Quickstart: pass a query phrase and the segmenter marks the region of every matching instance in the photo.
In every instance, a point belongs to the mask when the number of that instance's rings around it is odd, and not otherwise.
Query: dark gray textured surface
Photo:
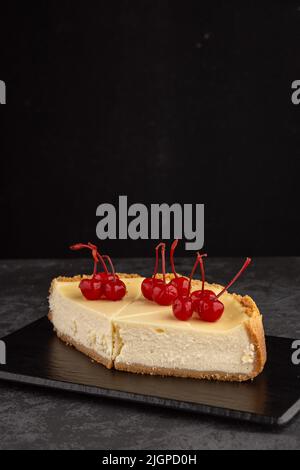
[[[69,449],[73,448],[88,449],[190,449],[205,448],[218,449],[241,448],[274,449],[300,448],[300,415],[287,427],[280,429],[266,429],[259,426],[218,419],[144,406],[28,387],[24,387],[0,382],[0,449],[50,448]],[[90,264],[87,260],[76,260],[68,261],[19,260],[0,262],[0,337],[11,332],[44,315],[47,310],[47,294],[51,277],[63,274],[70,275],[89,270]],[[254,297],[264,315],[266,333],[274,335],[300,338],[300,258],[257,258],[234,290]],[[242,260],[228,259],[208,259],[207,270],[208,279],[223,283],[230,279],[240,265]],[[120,260],[116,264],[119,271],[132,271],[148,274],[153,266],[151,260]],[[178,271],[185,272],[190,270],[191,260],[177,260]]]

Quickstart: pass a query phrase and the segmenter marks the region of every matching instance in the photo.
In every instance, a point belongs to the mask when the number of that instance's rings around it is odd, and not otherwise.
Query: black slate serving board
[[[300,366],[293,365],[291,361],[292,348],[291,350],[292,338],[267,337],[268,360],[264,372],[252,382],[240,383],[227,383],[168,377],[145,376],[110,370],[93,362],[76,350],[67,346],[56,337],[47,318],[43,317],[35,322],[3,338],[6,345],[7,356],[6,365],[0,365],[0,379],[105,397],[128,400],[149,405],[155,405],[237,419],[272,425],[282,425],[288,423],[300,410]]]

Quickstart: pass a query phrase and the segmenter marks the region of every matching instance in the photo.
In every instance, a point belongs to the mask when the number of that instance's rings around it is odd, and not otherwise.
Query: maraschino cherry
[[[178,276],[178,275],[175,268],[174,259],[174,253],[178,243],[177,239],[172,243],[170,251],[170,258],[171,268],[173,273],[175,277],[174,278],[170,283],[176,287],[179,295],[184,296],[188,295],[189,287],[189,279],[186,279],[188,278],[182,276]]]
[[[177,287],[172,284],[171,282],[167,283],[166,280],[165,254],[165,244],[163,243],[161,247],[162,271],[163,275],[163,279],[162,283],[154,283],[152,293],[152,297],[154,301],[160,305],[167,306],[172,304],[178,296],[178,292]]]
[[[163,284],[163,280],[159,279],[156,278],[157,273],[158,269],[159,259],[159,249],[164,245],[163,243],[159,243],[156,247],[155,249],[156,253],[156,258],[154,271],[152,277],[144,279],[141,285],[141,290],[143,294],[144,297],[149,300],[153,300],[153,288],[154,286],[159,284]]]
[[[82,279],[79,284],[79,287],[84,297],[88,300],[98,300],[102,298],[106,298],[109,300],[120,300],[126,293],[126,285],[121,281],[116,273],[110,257],[106,255],[102,256],[99,252],[96,246],[89,242],[88,244],[79,243],[71,246],[71,250],[79,250],[83,248],[87,248],[91,250],[94,261],[94,270],[91,278]],[[105,272],[97,272],[97,265],[100,261]],[[108,261],[111,268],[111,274],[108,270],[104,258]]]
[[[115,272],[115,269],[110,257],[106,255],[103,255],[103,258],[108,260],[107,261],[109,262],[111,269],[112,274],[112,278],[111,278],[105,282],[104,287],[104,294],[107,299],[113,301],[121,300],[125,295],[126,293],[126,286],[124,282],[118,278]]]
[[[211,291],[207,291],[203,290],[202,296],[198,301],[196,305],[196,310],[201,320],[209,322],[214,322],[218,320],[222,315],[224,311],[224,305],[219,299],[233,284],[240,276],[248,266],[251,262],[251,258],[247,258],[242,267],[239,271],[229,283],[217,294],[215,294]]]
[[[104,284],[115,279],[115,278],[119,279],[119,277],[115,272],[114,276],[113,274],[108,272],[107,268],[105,266],[106,271],[104,272],[96,273],[94,277],[96,281],[97,280],[100,280],[103,284],[104,287]],[[101,261],[103,261],[103,259],[107,258],[107,255],[105,255],[101,256],[98,251],[98,256]]]
[[[106,266],[101,256],[98,251],[96,246],[90,243],[86,244],[80,243],[76,243],[69,248],[72,250],[79,250],[85,248],[87,248],[91,250],[94,261],[94,265],[93,274],[91,278],[82,279],[79,284],[79,287],[84,297],[88,300],[99,300],[103,293],[103,281],[98,277],[97,270],[97,265],[100,259],[102,263],[105,270],[103,274],[106,276],[109,274]]]
[[[172,305],[173,312],[175,317],[179,320],[184,321],[186,321],[192,317],[193,313],[193,304],[191,299],[190,296],[178,296],[177,298]]]
[[[197,260],[193,268],[193,270],[191,276],[193,276],[198,263],[199,263],[201,273],[202,285],[201,290],[197,290],[192,292],[191,294],[191,298],[193,302],[193,309],[194,311],[198,311],[199,302],[203,300],[211,300],[215,299],[216,295],[213,291],[206,289],[205,288],[205,273],[204,268],[203,257],[204,257],[208,256],[206,254],[202,255],[201,256],[198,252],[197,256]]]
[[[195,262],[188,281],[188,285],[187,289],[184,294],[180,293],[172,305],[173,314],[178,320],[185,321],[191,318],[193,314],[194,307],[193,306],[193,300],[190,294],[191,286],[191,282],[197,266],[203,256],[206,256],[206,254],[200,255],[198,252],[197,258]]]

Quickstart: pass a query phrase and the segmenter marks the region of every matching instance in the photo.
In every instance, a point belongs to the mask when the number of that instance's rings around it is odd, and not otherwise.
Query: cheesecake
[[[134,274],[117,274],[126,286],[126,294],[122,299],[115,302],[103,299],[90,301],[83,296],[79,286],[80,281],[89,276],[61,277],[55,278],[51,283],[49,299],[49,318],[57,335],[60,339],[106,367],[128,372],[166,376],[187,377],[198,379],[212,379],[224,381],[243,381],[255,378],[263,369],[266,361],[266,349],[262,317],[257,306],[251,297],[224,292],[222,299],[224,310],[222,317],[216,322],[212,323],[200,320],[196,315],[187,321],[180,321],[174,317],[171,306],[159,305],[144,298],[141,291],[141,285],[144,278]],[[221,285],[205,283],[205,288],[217,294],[223,289]],[[192,292],[201,287],[201,282],[194,279],[191,283]],[[167,274],[165,278],[169,281],[175,276]]]

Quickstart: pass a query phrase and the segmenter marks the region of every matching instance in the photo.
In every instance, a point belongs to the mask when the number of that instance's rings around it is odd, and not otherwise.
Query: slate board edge
[[[89,395],[114,399],[119,399],[135,403],[146,404],[190,412],[195,412],[201,414],[217,416],[218,417],[230,418],[254,423],[277,426],[284,425],[299,411],[299,407],[294,410],[293,414],[288,414],[287,419],[283,419],[287,412],[284,416],[277,418],[255,414],[242,412],[235,410],[215,407],[207,405],[196,404],[146,395],[138,394],[133,393],[77,384],[72,383],[29,376],[2,371],[0,369],[0,380],[8,381],[18,383],[71,392],[75,392]]]

